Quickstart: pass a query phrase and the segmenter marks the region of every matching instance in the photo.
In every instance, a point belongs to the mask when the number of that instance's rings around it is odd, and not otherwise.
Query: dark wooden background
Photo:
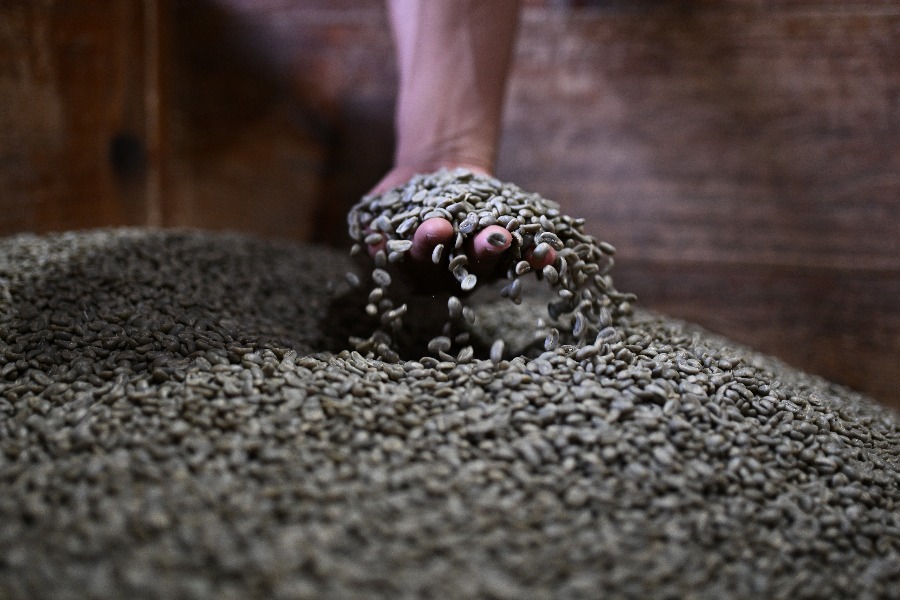
[[[900,40],[900,5],[894,0],[530,1],[523,14],[509,91],[498,175],[561,202],[567,213],[588,218],[588,231],[618,246],[617,287],[638,293],[640,305],[687,319],[900,408]],[[192,226],[343,245],[345,211],[390,165],[395,69],[383,0],[183,0],[63,1],[7,0],[0,5],[0,234],[118,225]]]

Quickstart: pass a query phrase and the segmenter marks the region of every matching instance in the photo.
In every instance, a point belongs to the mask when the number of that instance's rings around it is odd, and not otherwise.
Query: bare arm
[[[390,20],[394,37],[399,77],[396,122],[397,143],[393,168],[371,192],[379,193],[406,181],[414,174],[429,172],[442,168],[464,167],[477,172],[492,174],[495,165],[504,96],[517,26],[519,0],[389,0]],[[466,250],[472,270],[480,276],[489,275],[512,242],[510,232],[498,225],[490,225],[470,240]],[[431,261],[432,251],[438,244],[448,244],[454,234],[453,224],[442,218],[432,218],[421,223],[415,232],[410,253],[414,271],[421,275],[435,270]],[[541,268],[555,259],[555,252],[542,259],[535,259],[534,268]]]
[[[405,180],[414,173],[431,171],[441,167],[465,166],[481,172],[492,172],[495,164],[506,82],[517,25],[519,5],[518,0],[389,0],[389,9],[397,56],[399,83],[396,117],[397,144],[393,171],[375,188],[377,192]]]

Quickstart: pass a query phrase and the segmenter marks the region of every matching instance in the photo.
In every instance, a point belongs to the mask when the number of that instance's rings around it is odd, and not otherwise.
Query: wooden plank
[[[268,237],[283,237],[299,240],[334,240],[333,231],[344,241],[347,198],[358,198],[367,188],[359,174],[366,173],[371,181],[389,167],[390,155],[368,141],[390,142],[391,99],[368,98],[366,85],[377,78],[366,36],[380,38],[384,57],[391,55],[387,29],[380,31],[356,11],[335,11],[333,6],[322,13],[306,5],[234,2],[220,4],[182,1],[174,3],[172,45],[174,66],[172,76],[172,134],[173,164],[170,181],[176,208],[169,223],[216,229],[239,229]]]
[[[148,157],[157,151],[147,147],[147,93],[148,58],[145,43],[154,36],[145,18],[156,0],[130,0],[113,3],[91,0],[75,4],[63,1],[38,3],[20,1],[6,2],[0,6],[0,88],[0,139],[0,188],[3,192],[0,214],[0,234],[24,230],[45,231],[146,222],[150,199],[147,195]]]
[[[589,218],[594,232],[612,240],[626,257],[660,260],[708,260],[895,269],[900,265],[900,115],[897,109],[900,9],[814,10],[725,10],[720,7],[681,11],[657,2],[654,10],[610,12],[530,10],[526,13],[515,64],[499,170],[504,176],[561,201],[570,212]]]

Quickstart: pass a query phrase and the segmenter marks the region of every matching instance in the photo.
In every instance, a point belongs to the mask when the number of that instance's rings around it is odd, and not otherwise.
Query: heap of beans
[[[383,246],[375,253],[367,309],[370,315],[379,317],[378,328],[370,337],[353,341],[357,350],[395,361],[398,357],[392,334],[402,331],[407,304],[398,305],[388,289],[393,280],[387,269],[389,265],[404,262],[416,228],[427,219],[438,217],[452,222],[454,235],[451,243],[437,245],[431,259],[440,268],[448,270],[458,283],[458,294],[472,291],[478,283],[477,277],[467,269],[466,241],[488,226],[499,225],[510,231],[513,241],[499,270],[510,281],[499,293],[517,303],[521,301],[523,279],[532,269],[524,253],[529,249],[536,260],[545,257],[553,248],[557,253],[556,261],[535,273],[537,278],[546,282],[558,295],[547,307],[553,326],[549,327],[544,342],[545,349],[552,350],[562,341],[582,345],[591,341],[617,317],[630,313],[632,296],[615,291],[610,275],[615,249],[607,242],[598,242],[584,231],[584,221],[561,214],[557,204],[540,196],[494,178],[461,169],[417,175],[408,182],[379,195],[368,196],[352,209],[348,217],[351,238],[355,241],[352,254],[358,254],[368,247]],[[435,355],[448,355],[454,341],[466,345],[469,335],[460,324],[475,325],[472,312],[457,295],[450,295],[447,305],[448,316],[443,333],[432,340],[427,348]],[[503,356],[503,340],[498,338],[492,345],[492,356]],[[348,277],[355,286],[362,284],[352,271]],[[471,348],[463,346],[461,356],[472,352]]]
[[[232,235],[179,231],[121,230],[0,239],[0,599],[172,598],[203,599],[399,598],[497,599],[660,598],[896,598],[900,580],[900,417],[866,398],[681,322],[635,310],[586,343],[500,358],[422,356],[393,363],[346,348],[348,333],[366,313],[340,275],[351,266],[341,253]],[[516,308],[492,294],[489,302],[471,304],[479,325],[470,334],[491,338],[529,328],[546,307],[526,294]]]

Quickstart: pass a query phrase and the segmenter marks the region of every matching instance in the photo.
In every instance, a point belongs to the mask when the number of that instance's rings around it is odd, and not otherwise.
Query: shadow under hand
[[[379,329],[390,335],[392,348],[402,360],[417,360],[423,356],[436,356],[428,347],[430,341],[437,336],[447,336],[453,343],[447,354],[455,355],[470,345],[474,358],[489,358],[492,344],[500,338],[504,343],[504,357],[535,356],[543,352],[543,341],[547,334],[547,303],[553,296],[539,281],[526,280],[521,303],[516,304],[502,297],[499,291],[506,280],[479,285],[473,292],[466,293],[448,286],[430,286],[425,294],[413,278],[395,276],[389,288],[391,307],[406,306],[401,328],[394,329],[366,311],[370,292],[376,286],[367,275],[363,275],[364,267],[354,271],[362,283],[357,287],[344,289],[335,295],[329,304],[327,313],[328,331],[322,339],[324,349],[336,353],[353,346],[351,339],[367,340]],[[453,295],[460,298],[474,318],[471,323],[463,317],[450,324],[448,302]]]

